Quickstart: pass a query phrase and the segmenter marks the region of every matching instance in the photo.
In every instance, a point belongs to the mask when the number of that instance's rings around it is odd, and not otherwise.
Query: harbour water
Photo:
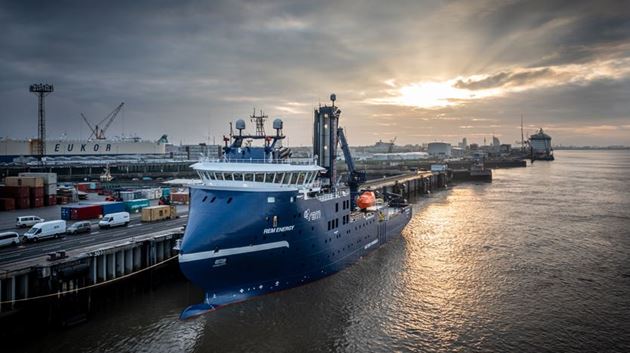
[[[230,306],[190,321],[178,321],[178,314],[189,304],[199,302],[202,292],[183,280],[162,285],[157,291],[114,302],[80,326],[45,334],[33,333],[32,339],[20,342],[15,350],[23,352],[221,352],[237,351],[262,352],[450,352],[454,351],[535,352],[630,352],[630,151],[557,151],[555,162],[537,162],[526,168],[495,170],[492,184],[463,184],[415,201],[413,218],[402,235],[352,267],[338,274],[305,286]]]

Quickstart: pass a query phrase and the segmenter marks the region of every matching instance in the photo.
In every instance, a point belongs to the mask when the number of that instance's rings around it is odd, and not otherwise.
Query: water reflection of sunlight
[[[461,333],[467,331],[462,328],[480,319],[479,311],[482,306],[480,294],[482,281],[482,267],[470,244],[483,233],[483,222],[478,222],[479,195],[477,189],[470,187],[462,187],[450,191],[443,201],[426,203],[416,213],[403,233],[407,246],[405,265],[402,275],[401,291],[405,294],[400,297],[396,307],[402,308],[401,314],[407,316],[403,322],[433,337],[436,342],[448,345],[458,340]]]

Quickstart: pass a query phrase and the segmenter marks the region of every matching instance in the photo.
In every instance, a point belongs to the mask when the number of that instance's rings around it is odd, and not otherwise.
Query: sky
[[[313,1],[63,1],[0,0],[0,137],[24,138],[37,136],[37,98],[27,90],[31,83],[52,83],[56,90],[46,98],[47,137],[88,138],[89,129],[80,116],[83,112],[93,124],[102,119],[122,101],[126,105],[106,133],[108,137],[133,135],[155,140],[165,133],[173,143],[219,142],[229,131],[229,122],[241,118],[247,119],[255,107],[274,119],[283,118],[289,146],[311,145],[313,109],[327,101],[333,91],[342,110],[341,126],[345,127],[351,145],[367,145],[396,138],[396,144],[418,144],[435,141],[456,142],[467,136],[469,142],[491,141],[494,134],[505,144],[520,141],[520,120],[522,114],[526,135],[542,127],[558,145],[630,145],[630,1],[535,1],[484,0],[450,1],[397,0]]]

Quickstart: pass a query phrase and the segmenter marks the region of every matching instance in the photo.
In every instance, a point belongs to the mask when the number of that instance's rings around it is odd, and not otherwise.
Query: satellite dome
[[[239,130],[244,130],[246,126],[245,121],[242,119],[238,119],[235,124],[236,129]]]
[[[283,122],[282,120],[278,118],[273,121],[273,129],[278,129],[276,130],[283,129]]]

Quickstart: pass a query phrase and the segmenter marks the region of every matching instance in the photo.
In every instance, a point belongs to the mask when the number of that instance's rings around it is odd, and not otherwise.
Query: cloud
[[[460,79],[455,83],[454,87],[461,89],[474,90],[482,90],[499,87],[521,86],[526,85],[531,82],[539,81],[541,79],[552,79],[557,77],[557,74],[551,68],[540,69],[528,70],[520,72],[502,72],[480,79],[474,79],[470,78],[465,80]]]
[[[253,105],[272,116],[281,115],[292,143],[310,144],[311,108],[328,101],[328,95],[334,91],[344,112],[342,122],[353,144],[373,143],[373,133],[395,133],[400,143],[415,143],[430,131],[430,140],[462,137],[457,126],[474,126],[475,137],[494,129],[473,119],[489,119],[501,135],[519,134],[516,121],[524,111],[527,121],[543,126],[629,125],[630,24],[626,1],[553,0],[407,1],[382,2],[377,0],[297,2],[288,0],[187,2],[151,1],[121,1],[88,3],[64,0],[52,2],[26,0],[0,2],[0,47],[0,131],[5,135],[26,137],[36,135],[36,101],[27,89],[29,84],[42,81],[54,83],[56,90],[47,100],[49,136],[86,134],[79,115],[82,111],[92,117],[104,116],[122,101],[126,102],[122,118],[111,127],[112,134],[133,131],[149,139],[167,132],[174,141],[195,142],[204,140],[208,132],[218,137],[227,130],[229,120],[250,115]],[[615,136],[615,142],[630,143],[630,137]],[[579,135],[577,143],[589,136]]]

